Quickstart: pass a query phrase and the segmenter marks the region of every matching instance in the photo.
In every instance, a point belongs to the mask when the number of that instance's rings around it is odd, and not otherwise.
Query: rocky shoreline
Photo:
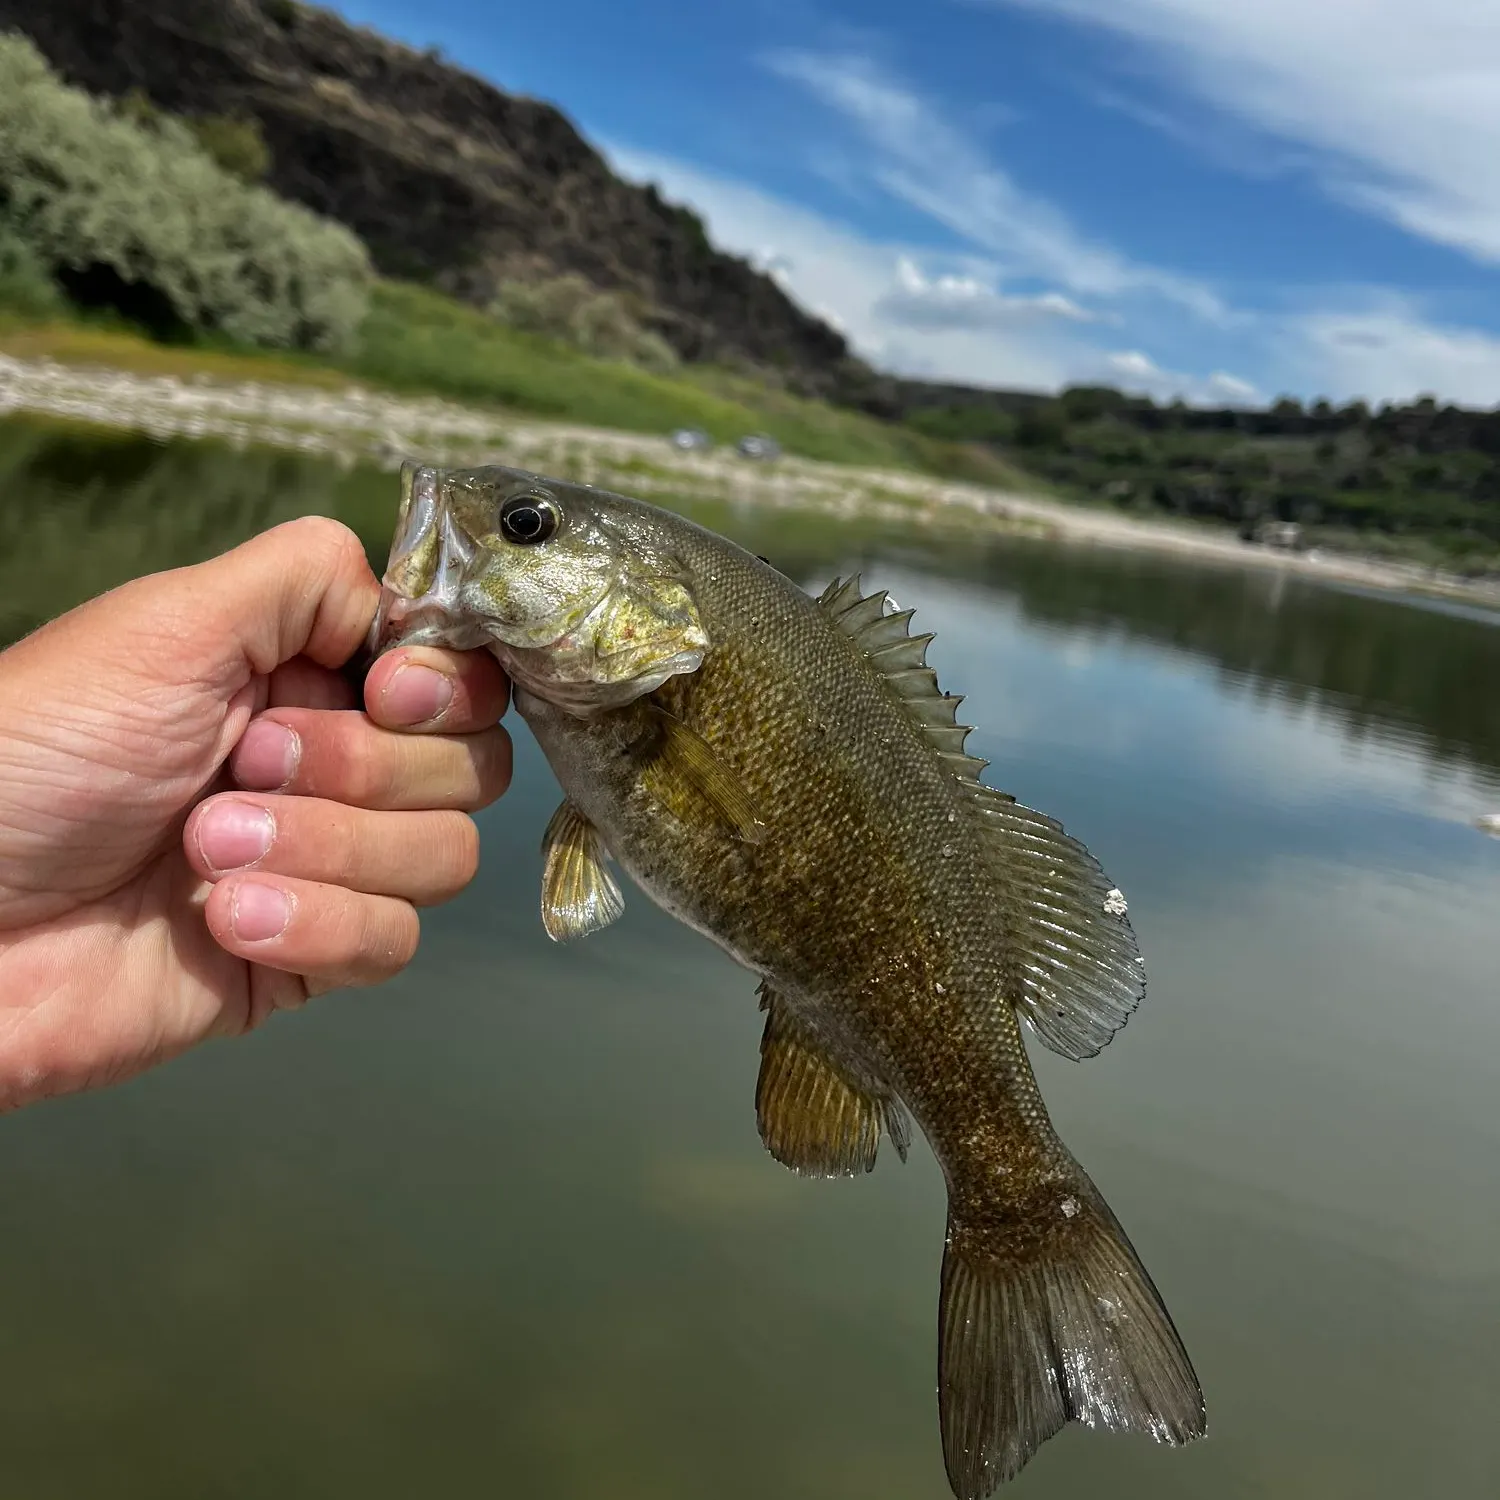
[[[1034,534],[1074,543],[1151,549],[1229,565],[1261,567],[1373,589],[1434,594],[1500,608],[1500,582],[1475,582],[1418,565],[1330,552],[1289,552],[1245,544],[1222,531],[1155,521],[896,470],[862,469],[790,457],[766,464],[746,461],[731,452],[679,453],[660,437],[537,421],[429,397],[404,397],[353,385],[343,388],[157,376],[0,355],[0,414],[27,414],[142,432],[159,440],[182,437],[271,446],[394,469],[408,456],[438,463],[501,462],[668,500],[680,494],[770,508],[805,510],[837,517]]]

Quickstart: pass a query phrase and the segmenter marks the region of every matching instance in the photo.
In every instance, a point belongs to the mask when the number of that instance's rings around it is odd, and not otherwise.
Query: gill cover
[[[694,602],[674,560],[624,519],[610,515],[608,495],[498,466],[467,470],[443,470],[406,464],[402,470],[398,520],[370,642],[372,652],[412,642],[464,649],[488,644],[520,686],[578,713],[619,705],[653,691],[673,675],[698,669],[709,643]],[[524,538],[502,523],[505,511],[526,500],[549,513],[549,525]]]

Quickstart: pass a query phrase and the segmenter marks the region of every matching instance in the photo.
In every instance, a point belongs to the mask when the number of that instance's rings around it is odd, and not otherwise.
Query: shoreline
[[[350,382],[345,388],[141,375],[114,369],[0,355],[0,415],[30,415],[136,432],[161,440],[176,437],[215,439],[237,446],[266,445],[334,460],[396,469],[407,456],[444,464],[497,461],[662,499],[678,494],[750,505],[810,510],[850,521],[863,518],[1042,536],[1071,544],[1148,550],[1207,563],[1272,569],[1315,580],[1500,609],[1500,581],[1475,582],[1422,565],[1328,551],[1292,552],[1242,542],[1232,534],[1185,523],[1148,519],[906,471],[852,467],[792,457],[761,465],[721,449],[705,454],[681,454],[670,448],[665,435],[647,435],[537,420],[430,397],[397,396]]]

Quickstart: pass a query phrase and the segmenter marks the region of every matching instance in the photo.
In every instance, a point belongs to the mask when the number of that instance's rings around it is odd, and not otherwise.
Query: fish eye
[[[530,546],[545,542],[555,534],[560,521],[559,513],[554,502],[548,497],[536,494],[523,494],[507,500],[501,507],[498,520],[501,534],[508,541],[517,545]]]

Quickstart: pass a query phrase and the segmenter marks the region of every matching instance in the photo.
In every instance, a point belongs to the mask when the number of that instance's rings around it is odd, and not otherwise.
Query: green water
[[[942,1183],[924,1148],[856,1183],[802,1183],[762,1153],[751,1110],[759,1023],[750,977],[632,893],[618,926],[571,949],[549,945],[537,919],[538,837],[555,799],[548,771],[520,726],[515,791],[482,818],[484,869],[463,898],[426,918],[423,951],[406,977],[380,990],[334,997],[107,1094],[57,1102],[0,1121],[0,1493],[29,1500],[511,1496],[551,1500],[942,1500],[933,1388]],[[1067,1500],[1389,1500],[1500,1493],[1500,845],[1468,824],[1500,806],[1500,629],[1479,616],[1142,557],[1015,543],[976,548],[722,514],[709,517],[809,585],[857,563],[939,634],[932,656],[949,690],[966,692],[991,780],[1059,817],[1088,841],[1129,896],[1152,983],[1144,1008],[1102,1057],[1076,1066],[1037,1052],[1038,1072],[1060,1130],[1112,1201],[1171,1306],[1209,1393],[1211,1437],[1182,1453],[1075,1429],[1049,1444],[1007,1495]],[[300,509],[341,513],[383,551],[395,479],[296,459],[0,426],[0,633],[10,634],[133,572],[194,558]]]

